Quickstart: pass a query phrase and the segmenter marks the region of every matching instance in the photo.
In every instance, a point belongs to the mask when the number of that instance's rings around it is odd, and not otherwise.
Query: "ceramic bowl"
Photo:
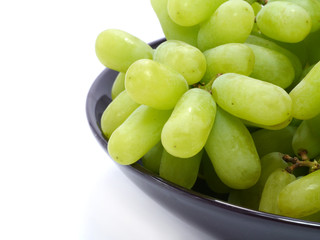
[[[312,222],[265,213],[248,209],[230,204],[217,196],[215,197],[209,193],[204,183],[199,180],[192,190],[185,189],[167,181],[152,173],[138,163],[132,165],[124,166],[116,163],[127,177],[155,201],[182,219],[219,239],[280,239],[285,240],[304,239],[308,240],[315,239],[320,239],[320,223],[316,222]],[[88,122],[93,134],[106,152],[108,143],[104,137],[100,129],[100,119],[103,112],[111,101],[111,91],[112,85],[118,73],[109,69],[105,69],[96,79],[93,83],[88,93],[86,104],[86,111]],[[149,44],[154,48],[165,40],[161,39]]]

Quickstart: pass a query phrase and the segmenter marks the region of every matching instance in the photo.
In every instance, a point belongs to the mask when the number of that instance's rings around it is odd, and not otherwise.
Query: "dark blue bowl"
[[[128,166],[120,165],[116,163],[124,173],[128,177],[141,189],[158,203],[189,223],[200,228],[218,239],[280,239],[285,240],[304,239],[308,240],[315,239],[320,240],[320,223],[316,222],[312,222],[265,213],[236,206],[228,203],[223,200],[208,194],[206,187],[200,181],[193,190],[184,189],[161,178],[157,175],[150,172],[138,163]],[[100,119],[103,112],[111,101],[111,89],[117,72],[106,68],[96,79],[88,92],[86,104],[86,112],[88,121],[93,134],[106,152],[108,143],[101,133],[100,126]],[[165,40],[161,39],[150,44],[153,48]]]

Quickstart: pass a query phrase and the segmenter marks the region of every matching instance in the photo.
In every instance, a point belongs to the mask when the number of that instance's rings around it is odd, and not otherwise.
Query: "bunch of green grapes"
[[[151,0],[151,5],[161,24],[166,40],[154,49],[138,38],[123,30],[109,29],[100,33],[96,41],[96,54],[101,63],[119,73],[112,87],[112,101],[105,110],[101,119],[101,129],[108,142],[108,153],[118,164],[129,165],[140,160],[147,169],[180,186],[191,189],[199,177],[203,178],[214,192],[227,195],[230,203],[270,213],[310,220],[320,220],[320,127],[320,0],[271,0],[267,1],[219,0]]]

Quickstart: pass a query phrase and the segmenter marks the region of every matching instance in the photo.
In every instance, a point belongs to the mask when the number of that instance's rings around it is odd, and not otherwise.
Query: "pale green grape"
[[[181,41],[175,40],[168,40],[159,45],[156,49],[153,59],[158,62],[162,63],[168,66],[177,71],[184,76],[189,85],[199,82],[205,73],[206,69],[206,61],[205,57],[201,51],[197,48]]]
[[[179,158],[171,155],[164,149],[161,160],[159,173],[160,177],[161,177],[178,185],[186,188],[191,189],[195,183],[197,178],[202,157],[203,151],[201,151],[194,156],[189,158]]]
[[[254,185],[259,180],[261,168],[259,156],[258,155],[251,136],[248,130],[241,121],[241,120],[231,115],[219,108],[217,110],[215,121],[205,146],[205,149],[210,159],[217,174],[223,183],[232,188],[237,189],[245,189]]]
[[[266,212],[274,214],[279,214],[280,212],[278,205],[278,197],[280,192],[290,183],[296,180],[295,176],[294,175],[287,172],[286,170],[280,168],[272,172],[268,178],[265,184],[261,197],[259,208],[260,211]]]
[[[108,142],[108,152],[113,160],[120,164],[124,165],[128,165],[136,162],[142,157],[153,147],[160,141],[161,137],[161,131],[165,123],[168,119],[171,113],[171,111],[158,110],[144,105],[141,105],[113,132]]]
[[[261,9],[262,9],[262,5],[259,3],[255,1],[251,2],[253,3],[248,2],[250,3],[252,8],[253,8],[255,16],[256,16]]]
[[[179,99],[189,88],[187,83],[183,76],[179,73],[169,67],[165,65],[152,60],[146,59],[142,59],[133,63],[130,67],[126,73],[125,82],[125,87],[129,95],[132,99],[138,103],[146,105],[158,109],[173,109]]]
[[[231,203],[235,204],[255,210],[258,210],[260,202],[262,192],[266,182],[270,174],[275,170],[279,168],[285,169],[288,165],[282,158],[283,154],[279,152],[271,152],[261,157],[261,173],[259,179],[255,185],[247,189],[241,190],[235,190],[231,191],[228,201]]]
[[[292,140],[297,127],[289,126],[288,126],[284,128],[279,130],[275,130],[261,129],[251,133],[253,139],[258,153],[261,157],[269,153],[274,152],[281,152],[287,154],[292,155],[294,152],[292,148]]]
[[[319,115],[313,118],[308,120],[304,120],[299,126],[293,137],[292,144],[293,149],[296,155],[299,156],[299,152],[303,150],[306,150],[309,158],[313,158],[320,154],[320,113]]]
[[[253,51],[255,58],[254,66],[253,71],[250,76],[253,78],[259,79],[268,82],[272,83],[283,88],[290,86],[294,79],[295,75],[295,71],[290,61],[286,56],[281,53],[268,48],[252,44],[245,44]]]
[[[214,12],[216,3],[212,0],[168,0],[167,7],[170,18],[176,23],[183,26],[193,26],[198,24],[210,17],[210,15]]]
[[[204,146],[214,122],[216,110],[216,105],[209,92],[199,88],[193,88],[186,92],[180,99],[174,109],[169,119],[163,128],[161,136],[161,140],[164,147],[171,155],[182,158],[186,158],[191,157],[198,153]]]
[[[142,158],[142,163],[145,168],[154,173],[159,174],[161,159],[163,151],[163,147],[160,140],[156,145],[149,150]]]
[[[140,39],[124,31],[116,29],[109,29],[104,31],[99,34],[96,40],[95,47],[96,54],[101,63],[107,67],[114,70],[121,72],[126,72],[129,66],[134,62],[139,59],[152,59],[153,55],[153,49],[146,43]]]
[[[198,25],[187,27],[176,24],[170,17],[167,10],[167,6],[168,0],[151,0],[151,4],[153,9],[156,14],[162,28],[164,34],[167,40],[180,40],[194,46],[197,46],[197,37],[199,29]]]
[[[289,184],[280,192],[279,196],[278,205],[281,215],[298,218],[304,217],[315,213],[320,210],[320,171],[318,170],[314,172],[300,178]]]
[[[207,83],[214,78],[216,78],[218,74],[226,73],[230,72],[237,73],[249,76],[253,70],[255,60],[253,51],[249,47],[242,43],[227,43],[208,50],[204,52],[207,64],[207,69],[205,74],[201,82]]]
[[[211,161],[206,151],[203,151],[202,162],[202,167],[205,180],[208,186],[213,192],[218,193],[229,193],[231,189],[226,185],[222,182],[216,173],[213,166]]]
[[[121,92],[125,90],[125,83],[124,85],[125,79],[125,73],[119,72],[112,86],[111,93],[111,97],[113,101]]]
[[[244,124],[248,127],[260,128],[264,129],[273,130],[280,130],[290,125],[292,121],[293,118],[290,115],[287,119],[280,123],[275,125],[266,125],[254,123],[243,119],[241,119]]]
[[[249,35],[253,27],[254,21],[254,12],[250,4],[244,1],[234,0],[229,0],[229,1],[222,3],[208,20],[201,25],[198,35],[198,46],[202,51],[227,43],[243,43]]]
[[[129,117],[134,110],[140,106],[141,105],[137,103],[130,98],[125,89],[124,91],[119,94],[117,98],[112,101],[104,111],[101,118],[101,129],[103,133],[106,138],[110,138],[111,135],[114,131],[116,129]]]
[[[285,90],[273,84],[263,81],[238,74],[232,73],[227,73],[216,78],[212,85],[212,94],[218,105],[230,113],[238,117],[254,123],[266,125],[274,125],[279,124],[285,121],[290,117],[292,105],[291,99]]]
[[[288,58],[291,63],[293,68],[294,68],[295,74],[294,81],[298,81],[302,71],[302,64],[298,57],[290,51],[283,47],[282,47],[270,39],[270,40],[260,37],[253,35],[249,35],[249,36],[246,41],[246,43],[257,45],[266,48],[276,51],[284,55]]]
[[[320,113],[320,90],[319,92],[320,86],[320,62],[318,62],[310,71],[306,76],[306,77],[301,80],[289,94],[292,100],[292,117],[299,119],[309,119],[316,116]]]
[[[262,33],[271,38],[277,40],[290,43],[299,42],[303,40],[310,32],[312,26],[312,22],[310,16],[306,10],[298,5],[286,1],[282,2],[272,2],[267,4],[261,9],[256,17],[256,21],[258,26]]]
[[[298,5],[306,10],[310,16],[312,24],[311,31],[312,32],[316,31],[316,30],[320,29],[320,2],[317,0],[289,0],[290,3],[291,2]],[[269,0],[269,2],[280,1],[288,1],[288,0]]]

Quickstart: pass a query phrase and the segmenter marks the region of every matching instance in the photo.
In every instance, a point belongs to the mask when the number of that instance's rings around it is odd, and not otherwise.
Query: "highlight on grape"
[[[129,165],[140,160],[145,168],[165,179],[184,188],[191,189],[198,178],[202,178],[213,192],[225,195],[230,203],[256,210],[291,217],[320,222],[320,135],[320,0],[150,0],[151,5],[163,30],[165,40],[154,49],[134,35],[120,29],[108,29],[101,32],[96,39],[95,51],[102,65],[119,72],[112,87],[112,101],[105,110],[101,118],[101,129],[108,142],[108,151],[112,159],[120,164]]]

